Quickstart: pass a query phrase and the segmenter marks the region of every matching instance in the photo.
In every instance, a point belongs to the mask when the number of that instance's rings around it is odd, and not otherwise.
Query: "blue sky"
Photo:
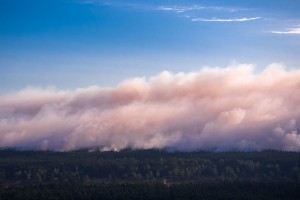
[[[124,80],[139,76],[153,76],[164,70],[168,70],[172,72],[184,72],[197,71],[203,66],[227,66],[232,62],[256,64],[260,70],[270,63],[277,62],[285,64],[289,68],[299,68],[300,36],[300,0],[249,0],[245,1],[229,0],[195,0],[191,1],[175,0],[155,0],[151,1],[127,0],[1,0],[0,5],[0,93],[7,93],[31,86],[43,87],[54,86],[61,89],[72,89],[94,85],[106,87],[113,87]]]

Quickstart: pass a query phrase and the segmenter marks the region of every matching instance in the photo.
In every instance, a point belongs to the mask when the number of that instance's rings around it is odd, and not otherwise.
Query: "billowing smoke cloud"
[[[0,96],[0,148],[16,148],[54,150],[62,151],[90,147],[101,147],[106,149],[139,148],[167,148],[187,151],[201,149],[230,150],[251,150],[274,149],[296,151],[300,151],[300,70],[288,71],[278,64],[272,64],[259,74],[254,73],[251,65],[241,65],[225,68],[205,68],[198,72],[172,74],[168,72],[163,72],[157,76],[147,79],[139,78],[125,82],[113,89],[105,89],[97,87],[93,87],[71,91],[62,91],[28,88],[17,93]]]

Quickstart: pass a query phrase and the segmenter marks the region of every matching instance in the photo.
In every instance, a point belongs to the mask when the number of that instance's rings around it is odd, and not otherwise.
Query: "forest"
[[[87,149],[65,152],[0,150],[0,199],[100,199],[156,199],[234,199],[281,199],[300,199],[300,152],[287,152],[268,150],[262,151],[240,152],[236,151],[228,152],[197,151],[193,152],[178,152],[153,149],[147,150],[135,150],[127,149],[119,151],[108,151],[88,150]]]

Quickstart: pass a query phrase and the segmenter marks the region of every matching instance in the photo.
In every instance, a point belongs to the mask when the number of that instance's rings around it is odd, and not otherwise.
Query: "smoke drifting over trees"
[[[108,89],[92,87],[70,91],[61,91],[32,88],[28,88],[13,94],[4,95],[0,96],[0,148],[19,148],[63,151],[89,147],[101,147],[106,149],[139,148],[168,148],[187,151],[202,149],[231,150],[252,150],[271,149],[300,151],[300,105],[300,70],[287,70],[279,64],[272,64],[259,74],[254,74],[252,65],[241,65],[225,68],[205,68],[197,72],[172,74],[168,72],[163,72],[157,76],[148,79],[138,78],[124,82],[116,88]]]

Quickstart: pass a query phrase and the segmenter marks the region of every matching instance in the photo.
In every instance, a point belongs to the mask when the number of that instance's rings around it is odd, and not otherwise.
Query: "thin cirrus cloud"
[[[83,148],[90,148],[99,147],[107,149],[140,148],[144,149],[153,148],[163,148],[188,151],[200,149],[233,150],[253,150],[272,149],[292,151],[300,151],[300,70],[286,70],[281,64],[272,64],[259,74],[255,73],[252,65],[237,65],[224,68],[204,68],[197,72],[173,74],[169,72],[164,72],[148,79],[138,78],[124,82],[115,88],[105,89],[98,87],[83,88],[72,91],[61,91],[33,88],[28,88],[16,93],[0,96],[0,148],[38,149],[45,150],[65,151]]]
[[[170,7],[164,6],[160,6],[159,5],[158,10],[167,11],[174,11],[179,13],[189,11],[198,10],[202,10],[206,8],[206,7],[201,6],[197,5],[194,5],[189,7],[179,6],[174,6]]]
[[[261,18],[262,17],[253,17],[251,18],[229,18],[225,19],[219,18],[213,18],[209,19],[201,18],[195,18],[190,21],[197,22],[243,22],[257,20]]]
[[[298,28],[291,28],[285,31],[271,31],[271,33],[278,34],[292,35],[296,35],[300,34],[300,27],[296,27]]]
[[[187,7],[181,6],[162,6],[158,7],[158,10],[165,11],[172,11],[178,13],[186,13],[188,14],[184,16],[187,18],[191,18],[191,21],[196,22],[243,22],[257,20],[261,18],[262,17],[255,17],[245,18],[247,17],[241,18],[219,18],[215,17],[211,18],[201,18],[191,17],[191,15],[189,15],[190,12],[195,11],[206,10],[210,10],[211,14],[215,14],[215,11],[230,12],[235,12],[244,10],[248,10],[246,9],[238,9],[222,7],[212,7],[206,6],[195,5],[191,6],[185,6]],[[194,15],[195,17],[195,14],[191,14]]]
[[[242,10],[246,10],[244,9],[231,8],[223,7],[219,7],[205,6],[197,5],[193,5],[191,6],[160,6],[157,8],[158,10],[167,11],[174,11],[178,13],[186,12],[190,11],[205,10],[225,11],[228,12],[236,12]]]

